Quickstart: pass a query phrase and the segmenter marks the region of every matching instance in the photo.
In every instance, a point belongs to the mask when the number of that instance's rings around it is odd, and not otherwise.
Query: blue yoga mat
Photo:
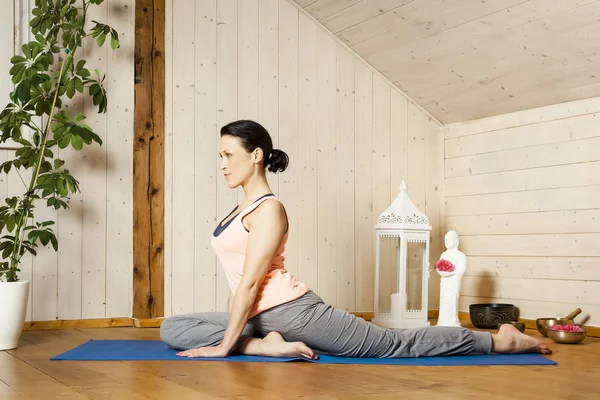
[[[279,358],[255,356],[234,355],[224,358],[191,358],[175,356],[177,351],[169,348],[164,342],[156,340],[90,340],[82,345],[52,358],[52,360],[72,360],[89,361],[110,360],[114,361],[131,360],[176,360],[246,362],[277,362],[304,361],[325,364],[356,364],[389,365],[436,366],[478,366],[501,365],[556,365],[557,363],[539,354],[520,354],[516,355],[496,354],[410,358],[361,358],[337,357],[321,354],[318,360],[310,360],[303,358]]]

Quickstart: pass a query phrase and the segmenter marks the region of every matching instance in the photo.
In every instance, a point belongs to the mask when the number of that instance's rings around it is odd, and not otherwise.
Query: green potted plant
[[[118,33],[107,25],[92,20],[93,27],[86,32],[86,20],[90,7],[99,5],[105,0],[36,0],[29,27],[36,40],[21,45],[22,54],[12,57],[10,74],[14,88],[10,95],[9,103],[0,113],[0,143],[12,142],[18,145],[13,157],[0,165],[0,173],[17,172],[23,183],[22,194],[4,199],[4,205],[0,206],[0,250],[2,257],[0,270],[0,350],[16,348],[24,324],[28,302],[29,282],[18,280],[22,258],[27,251],[35,256],[38,242],[44,246],[51,244],[56,252],[59,243],[52,228],[54,221],[34,221],[35,204],[42,202],[55,209],[67,209],[70,194],[79,191],[79,183],[66,168],[64,161],[55,156],[55,148],[63,149],[70,146],[79,151],[85,145],[102,144],[100,136],[84,122],[85,117],[81,112],[73,116],[63,104],[64,95],[70,99],[87,91],[99,113],[106,113],[107,97],[103,86],[104,78],[97,69],[94,76],[85,67],[86,62],[78,53],[84,39],[95,40],[98,46],[103,46],[108,38],[113,51],[119,47]],[[27,138],[23,131],[26,126],[33,133]]]

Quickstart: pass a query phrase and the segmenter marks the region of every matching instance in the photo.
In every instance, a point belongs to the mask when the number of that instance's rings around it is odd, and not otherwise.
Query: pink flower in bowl
[[[444,259],[440,259],[436,264],[436,268],[438,271],[447,272],[452,272],[455,270],[455,266],[449,261]]]

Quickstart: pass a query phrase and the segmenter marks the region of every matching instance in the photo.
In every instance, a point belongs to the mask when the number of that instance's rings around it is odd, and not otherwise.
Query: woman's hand
[[[204,347],[183,351],[176,353],[177,356],[193,358],[223,358],[227,357],[229,352],[223,347],[220,345],[212,347]]]

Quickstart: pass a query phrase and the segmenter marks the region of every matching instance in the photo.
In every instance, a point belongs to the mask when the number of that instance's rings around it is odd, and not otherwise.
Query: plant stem
[[[27,185],[22,177],[22,176],[19,171],[18,168],[15,168],[15,170],[17,173],[23,184],[26,189],[27,187]]]
[[[29,218],[28,211],[29,206],[32,202],[31,196],[36,185],[45,151],[47,141],[48,131],[51,124],[58,96],[62,75],[67,59],[72,57],[72,54],[63,59],[55,89],[55,94],[50,114],[42,135],[42,146],[41,146],[35,172],[32,176],[29,187],[26,193],[26,198],[23,207],[23,212],[20,217],[15,234],[15,247],[17,243],[17,237],[21,236],[18,241],[18,247],[15,255],[13,246],[13,255],[11,258],[11,269],[15,268],[20,261],[21,257],[21,249],[23,240],[24,232],[23,228],[24,222],[23,220]]]

